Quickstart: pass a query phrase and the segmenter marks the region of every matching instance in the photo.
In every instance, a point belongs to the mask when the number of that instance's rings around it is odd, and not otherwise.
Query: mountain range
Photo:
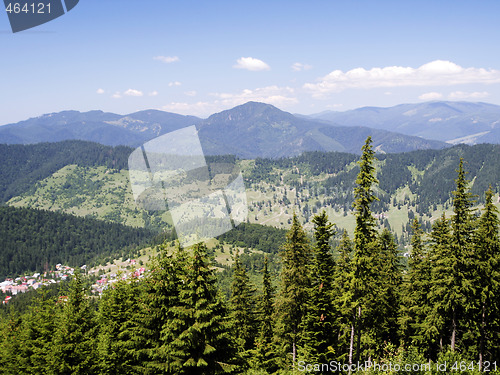
[[[368,135],[372,136],[376,150],[382,153],[402,152],[423,149],[438,149],[448,146],[443,142],[430,140],[379,129],[372,129],[362,126],[340,126],[319,120],[292,115],[268,104],[249,102],[234,108],[217,113],[205,119],[192,116],[186,116],[155,110],[148,110],[125,115],[95,111],[86,112],[70,111],[48,114],[17,123],[0,127],[0,143],[11,144],[27,144],[68,140],[86,140],[112,146],[125,145],[136,147],[153,138],[192,125],[196,126],[205,153],[209,155],[232,154],[244,158],[269,157],[273,158],[297,155],[305,151],[338,151],[359,153],[362,145]]]
[[[417,104],[403,104],[388,108],[374,107],[364,107],[343,112],[329,111],[310,116],[307,118],[345,126],[366,126],[371,128],[378,129],[447,142],[451,144],[465,143],[470,145],[484,143],[500,143],[500,106],[486,103],[454,102],[435,101]]]

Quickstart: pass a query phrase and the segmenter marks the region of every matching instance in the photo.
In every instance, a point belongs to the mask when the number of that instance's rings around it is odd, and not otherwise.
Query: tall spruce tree
[[[24,316],[22,337],[23,344],[19,349],[19,353],[21,357],[19,363],[23,368],[21,373],[32,374],[48,374],[52,372],[51,353],[55,350],[54,345],[54,339],[56,336],[56,303],[54,298],[47,298],[47,292],[43,289],[36,292],[38,295],[26,314]]]
[[[287,354],[291,353],[293,366],[296,366],[297,352],[297,345],[301,343],[303,338],[301,326],[306,310],[305,310],[310,285],[309,268],[311,257],[309,243],[305,232],[298,220],[297,216],[294,213],[293,218],[292,225],[286,236],[286,241],[280,254],[282,259],[281,282],[281,288],[277,300],[276,312],[278,319],[278,323],[277,338],[281,345],[281,354],[286,357]],[[283,363],[291,363],[287,361]]]
[[[377,276],[377,261],[378,247],[376,240],[375,219],[372,214],[370,207],[373,202],[378,200],[373,191],[373,185],[378,183],[375,174],[375,154],[372,148],[372,139],[368,137],[362,149],[362,155],[358,163],[360,168],[356,181],[356,186],[354,190],[355,200],[353,204],[355,210],[356,224],[354,234],[354,254],[352,263],[351,286],[351,308],[353,312],[351,328],[351,339],[349,355],[349,363],[353,363],[353,353],[355,349],[355,363],[359,360],[361,348],[361,337],[363,330],[372,317],[376,304],[374,292]]]
[[[451,218],[452,230],[452,234],[450,267],[448,277],[451,277],[450,289],[447,297],[450,304],[451,326],[450,350],[455,351],[461,321],[463,321],[465,329],[469,324],[463,320],[468,320],[467,313],[469,298],[471,294],[470,286],[471,282],[472,263],[474,231],[472,213],[471,207],[473,203],[472,196],[468,189],[469,181],[465,179],[466,173],[463,166],[463,159],[461,158],[459,163],[458,176],[456,180],[456,189],[453,193],[453,214]]]
[[[438,351],[443,351],[445,343],[444,342],[450,335],[452,327],[451,318],[451,314],[454,304],[453,295],[450,290],[454,286],[453,269],[453,264],[456,262],[453,257],[453,252],[451,248],[452,236],[449,219],[443,213],[440,219],[436,220],[432,228],[430,235],[430,241],[431,281],[431,288],[429,292],[430,303],[432,308],[429,314],[428,314],[422,327],[418,327],[417,334],[424,337],[425,340],[439,344],[439,348],[429,348],[430,355],[435,359]]]
[[[168,344],[166,349],[168,360],[168,373],[175,374],[209,374],[222,373],[235,367],[229,363],[234,356],[234,344],[229,335],[227,317],[227,311],[216,288],[216,276],[207,255],[207,248],[204,244],[200,243],[195,245],[188,260],[188,266],[181,280],[178,303],[170,309],[174,316],[162,330],[162,336]]]
[[[351,334],[352,318],[354,313],[351,301],[351,294],[350,284],[352,272],[352,261],[353,244],[346,230],[344,230],[339,244],[337,248],[337,258],[335,264],[335,268],[334,277],[335,283],[333,299],[338,312],[336,324],[338,333],[337,346],[335,351],[337,359],[346,362],[349,351]]]
[[[486,200],[484,211],[479,221],[479,225],[477,233],[474,256],[475,263],[474,282],[475,307],[474,311],[475,315],[474,321],[479,333],[478,344],[479,367],[482,371],[485,359],[494,360],[491,344],[498,346],[499,332],[498,326],[495,328],[495,321],[500,315],[500,303],[497,301],[500,294],[500,242],[499,231],[500,221],[498,217],[498,210],[493,204],[493,191],[491,185],[485,194]]]
[[[0,374],[4,375],[17,374],[21,374],[25,367],[22,362],[23,362],[20,353],[22,349],[23,343],[22,331],[23,329],[22,319],[16,311],[12,309],[0,327],[0,332],[1,336],[0,341]]]
[[[311,269],[311,286],[308,298],[307,311],[304,321],[304,343],[308,360],[311,363],[327,363],[334,359],[334,354],[330,348],[336,347],[335,339],[339,336],[336,331],[335,323],[337,314],[333,300],[333,296],[335,263],[331,252],[330,239],[335,233],[332,223],[329,222],[326,212],[322,211],[321,213],[315,216],[312,221],[315,226],[314,236],[316,241],[313,250],[314,257]]]
[[[238,346],[238,350],[241,356],[248,362],[248,357],[250,356],[250,352],[254,347],[258,329],[258,325],[255,308],[256,303],[255,296],[255,289],[251,284],[245,268],[241,263],[238,254],[235,258],[233,269],[233,279],[231,287],[231,296],[229,305],[230,309],[231,332],[236,340]]]
[[[70,289],[67,298],[60,299],[59,303],[63,305],[60,313],[56,318],[58,330],[56,330],[52,361],[51,366],[54,372],[60,374],[90,374],[97,373],[96,364],[96,340],[95,340],[97,328],[95,318],[95,313],[90,304],[84,288],[83,282],[78,269],[70,284]]]
[[[401,294],[402,279],[401,274],[401,264],[397,247],[393,236],[386,227],[380,234],[378,238],[379,254],[378,261],[379,267],[378,267],[376,288],[372,293],[376,294],[376,307],[374,310],[372,328],[374,330],[375,344],[375,350],[377,354],[381,354],[383,349],[382,343],[387,342],[397,345],[399,340],[397,324],[400,312]]]
[[[133,333],[132,340],[132,346],[136,349],[133,354],[133,360],[137,363],[136,370],[141,373],[148,374],[160,374],[169,373],[172,361],[171,354],[167,347],[171,344],[168,335],[170,325],[177,320],[181,319],[175,309],[179,304],[180,287],[185,280],[185,275],[188,266],[186,252],[178,246],[173,254],[169,252],[166,243],[158,247],[159,257],[153,262],[150,274],[144,279],[142,287],[145,291],[139,301],[136,313],[133,315],[130,329]]]
[[[264,267],[262,271],[263,282],[262,293],[259,302],[259,330],[256,342],[256,363],[255,367],[262,369],[270,373],[274,373],[277,369],[275,357],[276,356],[275,343],[273,342],[274,332],[274,299],[275,289],[272,284],[271,277],[268,267],[268,258],[266,255],[264,262]]]
[[[429,300],[428,293],[431,287],[431,265],[428,252],[424,248],[423,236],[424,234],[417,218],[415,217],[412,223],[412,227],[411,248],[408,261],[408,272],[404,280],[402,304],[402,315],[400,320],[401,332],[403,343],[412,345],[427,352],[430,345],[425,339],[423,333],[425,318],[429,315],[431,307]]]
[[[106,290],[100,301],[98,317],[99,324],[98,349],[99,368],[100,374],[135,374],[138,366],[136,355],[137,348],[133,335],[138,332],[136,317],[135,315],[139,306],[139,300],[141,297],[140,286],[136,279],[129,282],[122,280],[114,284],[114,288]]]

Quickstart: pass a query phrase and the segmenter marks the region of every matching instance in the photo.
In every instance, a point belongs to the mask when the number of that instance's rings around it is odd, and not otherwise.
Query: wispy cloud
[[[124,95],[129,96],[139,97],[143,96],[143,92],[138,90],[133,89],[129,89],[124,92]]]
[[[159,61],[160,61],[164,63],[172,63],[180,61],[180,60],[178,56],[157,56],[152,59]]]
[[[189,115],[194,115],[203,116],[215,112],[217,107],[214,103],[204,102],[200,101],[195,103],[179,102],[172,102],[164,106],[160,109],[164,110],[177,113]]]
[[[205,116],[251,101],[255,101],[267,103],[275,105],[281,108],[286,108],[287,106],[297,104],[298,100],[293,95],[295,91],[293,88],[287,87],[270,86],[261,88],[243,90],[237,93],[215,93],[209,94],[215,99],[211,101],[198,101],[193,103],[185,102],[171,102],[160,109],[178,113]]]
[[[197,95],[197,91],[193,90],[191,91],[187,91],[184,93],[185,95],[193,97]]]
[[[430,92],[422,94],[418,98],[421,100],[429,101],[430,100],[437,100],[442,98],[444,96],[440,93],[436,92]]]
[[[123,97],[123,96],[140,97],[144,96],[144,94],[142,91],[130,88],[122,93],[123,92],[117,91],[110,97],[117,99],[119,99]]]
[[[266,87],[253,89],[245,89],[238,93],[219,93],[211,94],[217,97],[224,106],[235,106],[251,101],[262,102],[279,106],[285,106],[298,103],[297,97],[292,96],[294,93],[294,89],[289,87],[268,86]]]
[[[242,57],[237,60],[237,64],[236,64],[232,67],[239,69],[245,69],[251,71],[263,71],[270,70],[270,66],[262,60],[251,57]]]
[[[182,83],[178,81],[173,81],[175,82],[170,82],[168,85],[169,87],[180,86],[182,85]]]
[[[291,67],[292,70],[297,72],[299,71],[308,70],[312,69],[312,65],[295,62]]]
[[[471,68],[464,68],[450,61],[436,60],[416,68],[397,66],[392,66],[380,68],[376,67],[369,70],[362,68],[353,69],[346,72],[339,70],[335,70],[320,79],[315,83],[306,83],[303,87],[316,97],[320,97],[330,93],[339,92],[349,88],[364,89],[387,87],[434,86],[445,86],[476,83],[477,84],[488,84],[500,82],[500,70],[470,67]]]
[[[106,93],[105,92],[105,90],[101,88],[100,88],[96,90],[96,93],[101,95],[102,94]]]
[[[481,92],[468,92],[456,91],[449,94],[449,99],[457,100],[474,99],[480,99],[485,98],[489,96],[489,93],[485,91]]]
[[[156,90],[151,92],[147,95],[152,96],[157,96],[158,94],[158,90],[157,92]]]

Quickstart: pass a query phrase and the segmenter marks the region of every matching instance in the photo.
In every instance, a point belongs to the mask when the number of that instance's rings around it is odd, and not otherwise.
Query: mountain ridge
[[[404,134],[447,142],[451,144],[464,143],[468,144],[491,143],[500,143],[500,106],[484,102],[446,101],[433,101],[424,103],[408,104],[401,104],[390,107],[363,107],[343,112],[329,111],[308,116],[313,119],[346,126],[357,126],[361,124],[368,127],[396,132]]]
[[[291,114],[268,104],[256,102],[249,102],[215,114],[204,119],[155,110],[148,110],[122,115],[99,111],[80,112],[76,111],[66,111],[45,115],[0,127],[0,143],[14,144],[18,143],[27,144],[43,142],[56,142],[70,139],[91,141],[111,146],[123,145],[135,147],[164,134],[192,125],[196,125],[204,152],[208,155],[232,154],[244,158],[268,157],[275,158],[300,155],[303,151],[338,151],[359,153],[362,145],[368,135],[372,136],[376,149],[382,153],[410,151],[421,149],[437,149],[448,147],[445,143],[378,129],[372,129],[360,126],[354,128],[342,126]]]

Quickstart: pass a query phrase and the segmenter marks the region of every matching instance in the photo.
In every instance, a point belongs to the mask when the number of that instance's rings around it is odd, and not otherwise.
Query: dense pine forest
[[[47,271],[57,263],[62,263],[78,266],[85,264],[91,265],[115,258],[132,254],[134,249],[152,242],[158,233],[142,228],[133,228],[89,218],[76,217],[72,215],[33,209],[17,208],[6,206],[0,206],[0,281],[7,277],[14,277],[24,272]]]
[[[466,170],[469,165],[462,158],[455,166],[450,191],[437,193],[451,197],[453,214],[436,219],[427,233],[421,228],[418,216],[414,216],[407,260],[398,249],[394,234],[387,228],[379,229],[372,208],[381,202],[375,193],[376,186],[394,183],[395,176],[376,174],[377,159],[368,137],[351,181],[355,227],[353,237],[345,231],[336,234],[336,227],[323,210],[312,216],[313,232],[310,238],[295,213],[280,247],[280,233],[271,232],[266,240],[259,228],[247,224],[245,238],[251,238],[270,257],[277,253],[280,260],[279,276],[275,277],[264,254],[258,288],[250,282],[248,264],[236,255],[231,271],[230,293],[225,297],[218,287],[216,271],[207,246],[201,242],[190,249],[168,250],[167,242],[159,246],[159,253],[145,278],[117,282],[100,297],[87,294],[85,278],[77,273],[66,291],[58,295],[41,291],[28,308],[18,308],[12,303],[0,309],[0,374],[286,374],[307,372],[318,373],[396,373],[400,371],[423,374],[499,372],[500,360],[500,259],[499,214],[493,200],[495,186],[484,186],[480,197],[471,192]],[[225,234],[227,242],[242,242],[242,231]],[[479,213],[472,209],[477,199],[485,202]],[[381,156],[387,164],[390,157]],[[264,166],[270,162],[257,160]],[[498,169],[498,163],[488,170]]]

